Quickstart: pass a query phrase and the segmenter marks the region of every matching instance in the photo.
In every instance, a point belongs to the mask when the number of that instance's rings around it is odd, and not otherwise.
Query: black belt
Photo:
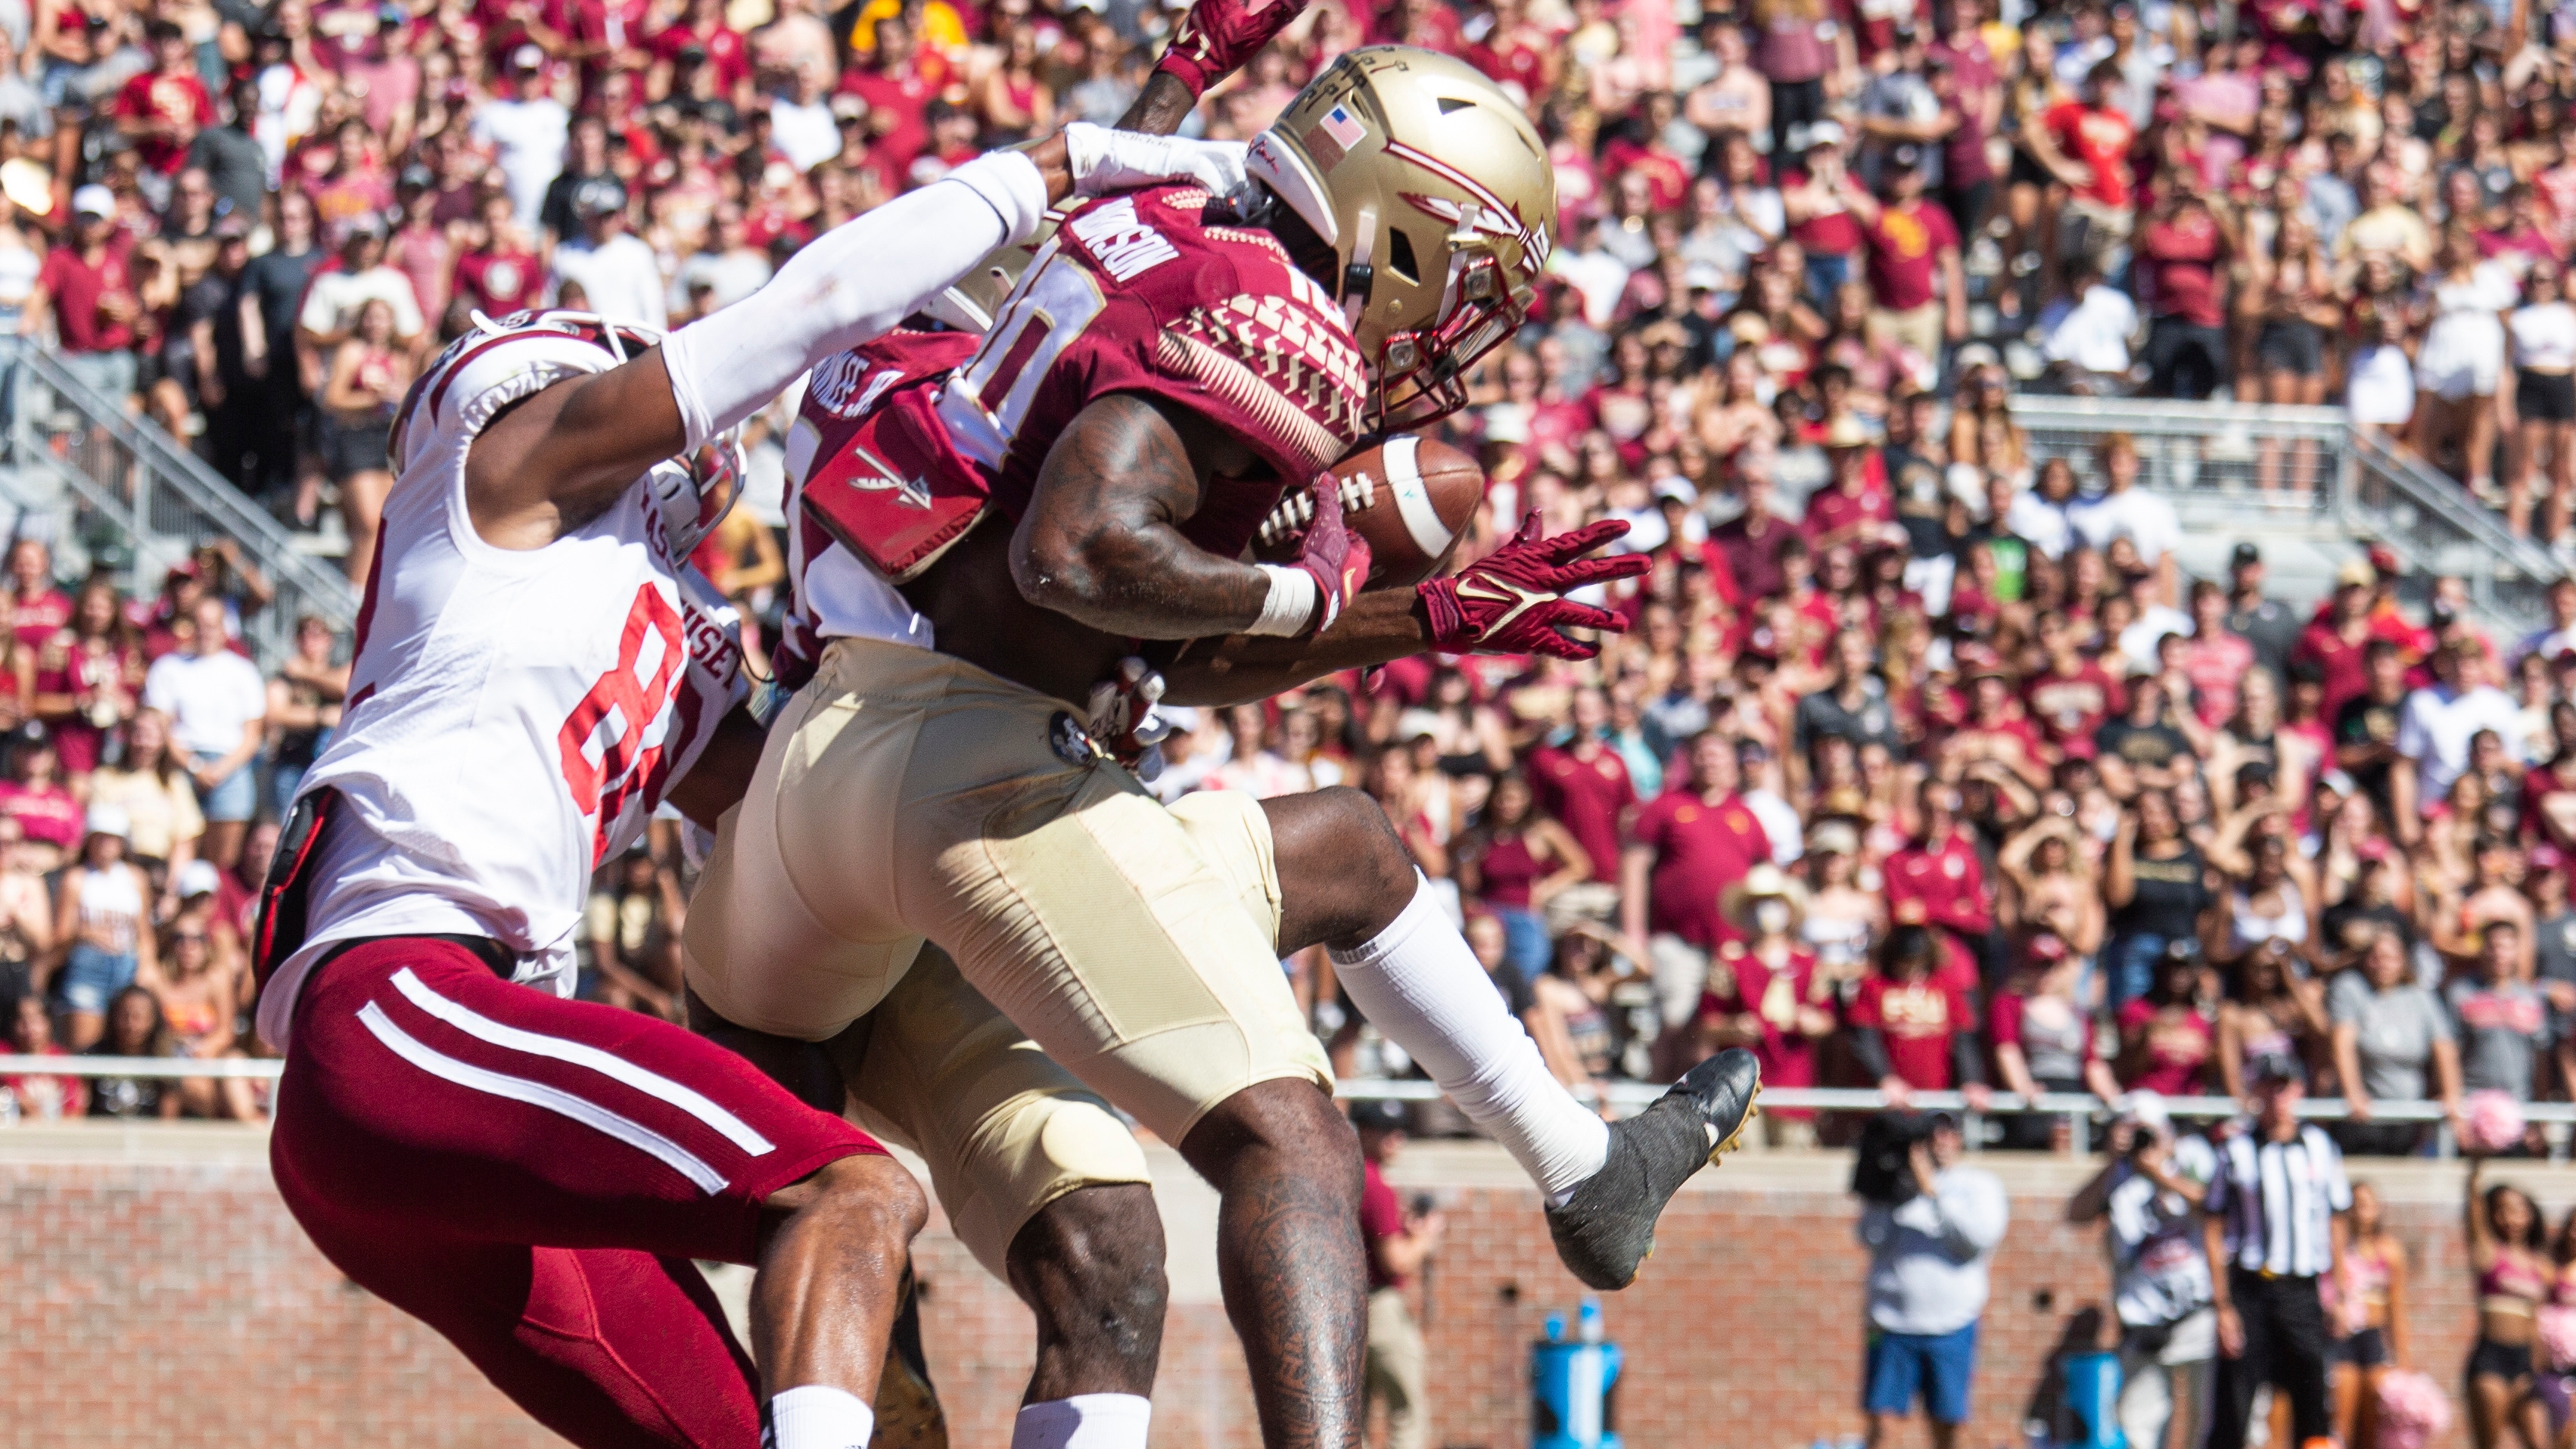
[[[499,941],[486,937],[463,934],[431,933],[405,933],[396,935],[364,936],[335,941],[315,963],[316,971],[348,951],[371,942],[391,940],[427,940],[444,942],[459,946],[476,956],[487,968],[506,981],[514,978],[519,959],[516,953]]]

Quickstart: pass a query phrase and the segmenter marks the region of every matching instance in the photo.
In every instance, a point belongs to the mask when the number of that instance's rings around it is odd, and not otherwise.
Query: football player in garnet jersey
[[[926,1214],[919,1189],[867,1134],[803,1104],[740,1058],[676,1026],[571,999],[573,938],[596,863],[627,847],[664,799],[705,820],[739,794],[758,755],[733,634],[684,561],[733,500],[734,429],[812,363],[878,333],[958,277],[957,256],[1029,234],[1065,194],[1179,176],[1223,191],[1243,177],[1242,150],[1077,128],[1026,153],[984,157],[815,241],[750,300],[665,338],[562,311],[480,322],[408,394],[393,432],[394,486],[357,631],[351,698],[340,730],[305,779],[262,899],[257,1025],[285,1057],[271,1157],[281,1194],[319,1248],[354,1281],[430,1323],[535,1418],[578,1445],[841,1449],[865,1444],[907,1244]],[[736,1343],[691,1257],[759,1264],[751,1311],[758,1371]]]
[[[1553,171],[1521,109],[1478,72],[1432,52],[1384,46],[1344,54],[1250,148],[1256,195],[1228,202],[1186,185],[1143,188],[1074,207],[977,338],[912,333],[819,364],[789,444],[802,689],[773,720],[759,773],[712,854],[686,926],[687,974],[708,1023],[830,1045],[867,1123],[921,1149],[963,1239],[1037,1306],[1042,1348],[1028,1412],[1065,1418],[1103,1446],[1141,1445],[1160,1325],[1159,1232],[1135,1146],[1076,1081],[1136,1116],[1220,1189],[1219,1263],[1269,1445],[1351,1446],[1361,1436],[1362,1259],[1357,1148],[1277,959],[1325,942],[1351,994],[1547,1191],[1561,1256],[1591,1283],[1630,1282],[1664,1200],[1743,1127],[1756,1081],[1749,1052],[1714,1059],[1648,1112],[1610,1128],[1559,1088],[1370,801],[1347,789],[1266,802],[1216,791],[1161,807],[1110,754],[1124,720],[1095,720],[1092,701],[1142,641],[1220,640],[1175,663],[1175,691],[1252,698],[1292,680],[1433,648],[1590,654],[1558,627],[1617,628],[1566,591],[1643,571],[1643,560],[1588,558],[1621,524],[1544,540],[1534,526],[1454,579],[1353,601],[1369,564],[1324,469],[1369,432],[1430,422],[1462,401],[1461,373],[1524,317],[1556,217]],[[1238,562],[1255,529],[1289,490],[1312,490],[1313,519],[1295,563]]]

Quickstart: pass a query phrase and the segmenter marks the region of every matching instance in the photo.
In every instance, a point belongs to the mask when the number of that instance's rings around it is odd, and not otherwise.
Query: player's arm
[[[800,251],[755,295],[669,336],[662,345],[617,368],[545,389],[483,429],[468,457],[466,485],[475,526],[485,540],[503,548],[540,548],[576,521],[596,514],[649,467],[717,438],[767,404],[814,363],[889,330],[999,245],[1032,236],[1050,205],[1079,190],[1093,192],[1167,178],[1191,179],[1221,194],[1243,183],[1241,147],[1127,135],[1079,125],[1024,151],[989,154],[835,229]]]
[[[1568,627],[1617,634],[1626,627],[1619,616],[1565,597],[1588,586],[1645,574],[1651,565],[1643,555],[1595,556],[1595,551],[1628,532],[1624,521],[1606,521],[1547,537],[1535,511],[1510,540],[1449,578],[1433,579],[1411,589],[1363,593],[1328,627],[1308,637],[1268,638],[1242,636],[1194,641],[1160,669],[1167,703],[1211,706],[1255,701],[1339,671],[1380,665],[1427,651],[1529,653],[1579,660],[1596,656],[1598,646],[1561,632]]]
[[[1145,639],[1181,639],[1249,632],[1277,635],[1303,632],[1319,618],[1317,581],[1301,569],[1243,563],[1201,549],[1179,529],[1196,512],[1211,478],[1249,473],[1262,466],[1257,454],[1206,418],[1165,400],[1120,392],[1089,402],[1050,449],[1010,546],[1010,564],[1016,587],[1029,602],[1106,633]]]
[[[725,714],[687,772],[670,788],[665,801],[696,824],[713,832],[721,815],[747,794],[762,752],[765,732],[746,706],[739,706]]]

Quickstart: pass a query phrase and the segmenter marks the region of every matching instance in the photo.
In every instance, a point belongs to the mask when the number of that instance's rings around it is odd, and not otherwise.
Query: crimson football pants
[[[856,1127],[805,1106],[738,1056],[671,1023],[508,983],[457,943],[400,937],[363,943],[327,962],[303,985],[277,1099],[271,1166],[289,1208],[324,1254],[357,1284],[432,1325],[531,1416],[584,1449],[756,1449],[760,1400],[759,1379],[691,1259],[754,1262],[764,1199],[836,1159],[884,1150]]]

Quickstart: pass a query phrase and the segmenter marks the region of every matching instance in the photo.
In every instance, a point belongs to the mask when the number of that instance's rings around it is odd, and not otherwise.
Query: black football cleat
[[[1611,1125],[1607,1158],[1601,1170],[1581,1184],[1563,1206],[1547,1209],[1547,1219],[1559,1259],[1587,1286],[1606,1292],[1628,1287],[1653,1248],[1655,1224],[1669,1199],[1696,1171],[1738,1146],[1755,1113],[1754,1103],[1760,1092],[1760,1069],[1752,1051],[1731,1047],[1698,1064],[1644,1112]]]

